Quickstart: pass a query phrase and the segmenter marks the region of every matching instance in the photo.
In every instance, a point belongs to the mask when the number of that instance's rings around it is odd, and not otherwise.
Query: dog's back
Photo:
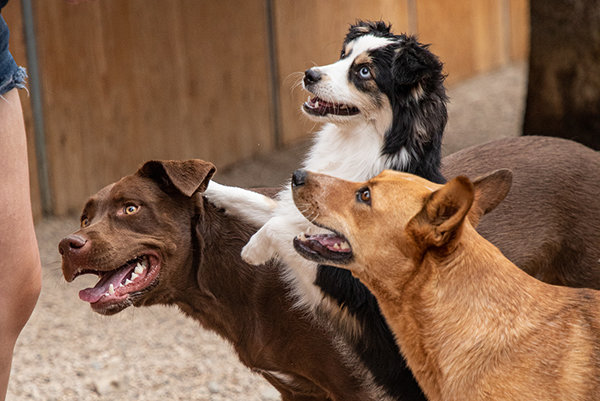
[[[443,159],[443,173],[448,179],[464,173],[472,178],[498,168],[507,168],[513,171],[513,186],[506,199],[493,211],[484,217],[477,229],[484,237],[497,246],[512,262],[531,275],[545,282],[559,285],[600,289],[600,154],[578,143],[558,138],[532,136],[505,139],[462,150]],[[552,170],[545,170],[536,160],[546,165],[551,161]],[[536,177],[535,181],[527,177]]]

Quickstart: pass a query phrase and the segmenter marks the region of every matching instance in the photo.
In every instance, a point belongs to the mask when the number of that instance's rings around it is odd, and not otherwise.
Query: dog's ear
[[[151,178],[157,182],[163,189],[173,188],[186,196],[190,197],[199,191],[203,192],[206,188],[211,178],[217,169],[212,163],[197,159],[192,159],[183,161],[177,160],[154,160],[146,162],[138,171],[139,175]]]
[[[443,66],[438,57],[428,50],[428,45],[424,45],[420,43],[413,36],[408,36],[401,47],[396,50],[392,68],[392,71],[396,85],[411,87],[420,83],[429,76],[441,75]]]
[[[441,188],[427,196],[421,210],[408,222],[406,230],[417,243],[423,245],[424,249],[431,247],[442,247],[449,244],[457,236],[465,218],[471,207],[474,199],[474,187],[467,177],[459,176],[450,181]]]
[[[479,177],[473,181],[475,192],[475,199],[468,216],[469,220],[474,227],[477,226],[481,217],[494,209],[507,195],[511,187],[512,181],[512,174],[511,170],[505,169],[500,169]]]

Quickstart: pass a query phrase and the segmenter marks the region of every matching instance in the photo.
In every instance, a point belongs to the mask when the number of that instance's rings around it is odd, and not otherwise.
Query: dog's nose
[[[302,169],[295,170],[292,176],[292,186],[296,187],[304,185],[306,180],[307,175],[307,171]]]
[[[59,254],[64,255],[68,252],[76,252],[82,250],[88,241],[87,239],[79,235],[74,234],[66,237],[60,241],[59,246]]]
[[[321,80],[321,73],[317,70],[313,68],[309,69],[305,71],[304,81],[305,85],[308,85],[316,83]]]

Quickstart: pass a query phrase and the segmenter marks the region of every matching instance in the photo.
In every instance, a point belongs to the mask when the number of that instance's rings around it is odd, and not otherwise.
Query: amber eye
[[[126,215],[130,215],[135,213],[138,212],[139,208],[139,206],[133,205],[126,205],[123,210]]]
[[[90,222],[88,218],[86,217],[82,217],[81,222],[81,227],[84,228],[88,226],[89,226]]]
[[[357,193],[357,200],[362,203],[364,203],[370,205],[371,203],[371,196],[369,188],[362,188],[364,189],[360,189]]]

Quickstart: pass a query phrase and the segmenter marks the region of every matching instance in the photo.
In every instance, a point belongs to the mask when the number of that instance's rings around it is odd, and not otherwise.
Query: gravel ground
[[[130,401],[139,400],[266,401],[279,399],[278,394],[267,382],[241,365],[231,348],[224,340],[203,329],[194,321],[183,316],[176,308],[156,307],[138,309],[130,308],[115,316],[105,317],[93,313],[87,304],[79,300],[77,294],[80,289],[94,284],[94,277],[82,277],[69,286],[62,278],[57,245],[60,239],[78,226],[77,217],[63,219],[46,219],[36,225],[43,265],[43,288],[37,307],[17,343],[7,400],[64,400],[75,401],[116,399]],[[521,126],[526,76],[526,66],[515,65],[462,83],[450,89],[449,121],[444,143],[444,153],[448,154],[469,145],[518,134]],[[283,183],[299,163],[307,144],[301,143],[288,149],[241,163],[221,171],[216,175],[219,182],[234,185],[277,185]]]

